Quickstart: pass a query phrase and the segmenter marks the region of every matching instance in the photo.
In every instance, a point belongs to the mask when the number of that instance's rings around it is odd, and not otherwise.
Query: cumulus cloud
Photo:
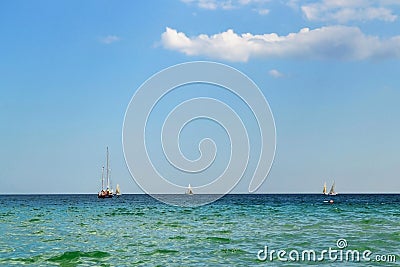
[[[354,0],[350,1],[346,0],[323,0],[318,2],[306,4],[301,6],[301,9],[308,20],[317,21],[336,21],[340,23],[345,23],[351,21],[359,21],[380,20],[390,22],[396,21],[397,17],[389,7],[394,3],[380,0],[367,1],[363,0]]]
[[[120,37],[113,35],[107,35],[109,36],[102,37],[100,40],[100,42],[105,44],[109,44],[120,41],[121,40]]]
[[[388,39],[382,39],[378,37],[364,34],[358,27],[338,26],[328,26],[311,30],[307,28],[302,29],[296,33],[291,33],[285,36],[281,36],[275,33],[270,33],[259,35],[249,33],[237,34],[231,29],[224,32],[212,35],[201,34],[197,36],[189,37],[184,33],[168,27],[161,37],[161,43],[164,48],[180,52],[190,56],[204,56],[209,58],[240,62],[245,62],[252,58],[277,58],[300,59],[327,59],[350,60],[381,59],[393,57],[400,58],[400,36],[396,36]]]
[[[271,69],[268,73],[269,75],[275,78],[280,78],[284,76],[283,73],[282,73],[275,69]]]

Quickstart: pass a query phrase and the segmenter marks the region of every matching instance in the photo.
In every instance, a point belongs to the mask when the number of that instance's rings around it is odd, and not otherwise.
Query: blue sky
[[[175,1],[1,1],[0,6],[0,145],[0,193],[95,193],[99,188],[101,167],[104,163],[105,147],[110,146],[113,182],[120,184],[123,192],[142,192],[130,177],[124,161],[121,140],[122,125],[125,111],[132,95],[145,80],[162,69],[178,63],[195,60],[209,60],[231,65],[249,76],[261,89],[269,103],[275,118],[277,137],[276,157],[269,176],[258,192],[320,192],[323,183],[335,180],[338,192],[399,192],[400,108],[398,104],[400,99],[400,3],[391,0],[359,1],[324,0],[318,1],[278,1],[248,0],[238,1],[186,0]],[[234,192],[245,192],[249,182],[244,179]]]

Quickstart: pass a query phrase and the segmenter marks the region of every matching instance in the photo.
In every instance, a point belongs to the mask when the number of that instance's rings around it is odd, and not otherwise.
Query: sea
[[[0,195],[0,266],[209,266],[308,266],[312,265],[333,266],[400,266],[400,194],[343,194],[331,197],[313,194],[229,194],[210,204],[198,207],[183,207],[167,205],[147,195],[141,194],[123,195],[119,198],[99,199],[94,195]]]

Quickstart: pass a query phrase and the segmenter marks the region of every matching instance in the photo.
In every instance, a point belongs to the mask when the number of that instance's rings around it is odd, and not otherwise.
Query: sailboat
[[[189,183],[187,190],[185,194],[189,195],[193,195],[193,191],[191,186]]]
[[[333,182],[332,186],[328,194],[329,195],[333,196],[338,194],[335,192],[335,182]]]
[[[327,188],[326,183],[325,181],[323,189],[323,194],[325,195],[329,194],[327,192]]]
[[[119,184],[117,184],[116,187],[116,192],[115,192],[117,197],[121,196],[121,194]]]
[[[334,196],[338,194],[335,191],[335,182],[333,182],[332,186],[329,192],[327,192],[327,189],[326,182],[324,183],[323,192],[321,192],[325,195],[327,195]]]
[[[104,182],[104,167],[103,165],[102,170],[102,185],[101,190],[98,194],[98,198],[112,198],[113,196],[113,191],[110,187],[110,177],[109,158],[109,151],[107,146],[106,159],[106,178]],[[104,189],[104,183],[105,181],[106,183],[106,189]]]

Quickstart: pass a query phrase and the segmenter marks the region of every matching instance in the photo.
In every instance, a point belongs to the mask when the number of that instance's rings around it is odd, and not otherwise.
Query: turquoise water
[[[0,266],[16,265],[49,266],[284,266],[314,265],[335,266],[400,266],[400,195],[341,195],[333,197],[335,204],[323,203],[328,198],[318,195],[228,195],[213,204],[195,208],[184,208],[165,205],[146,195],[124,195],[119,198],[100,200],[94,195],[8,195],[0,197]],[[275,256],[262,262],[256,255],[268,245],[268,249],[291,251],[314,250],[319,252],[330,247],[338,249],[336,243],[338,239],[345,239],[348,245],[345,249],[364,251],[371,250],[370,262],[334,262],[325,256],[322,261],[286,261]],[[375,255],[384,256],[394,256],[397,262],[375,262]]]

